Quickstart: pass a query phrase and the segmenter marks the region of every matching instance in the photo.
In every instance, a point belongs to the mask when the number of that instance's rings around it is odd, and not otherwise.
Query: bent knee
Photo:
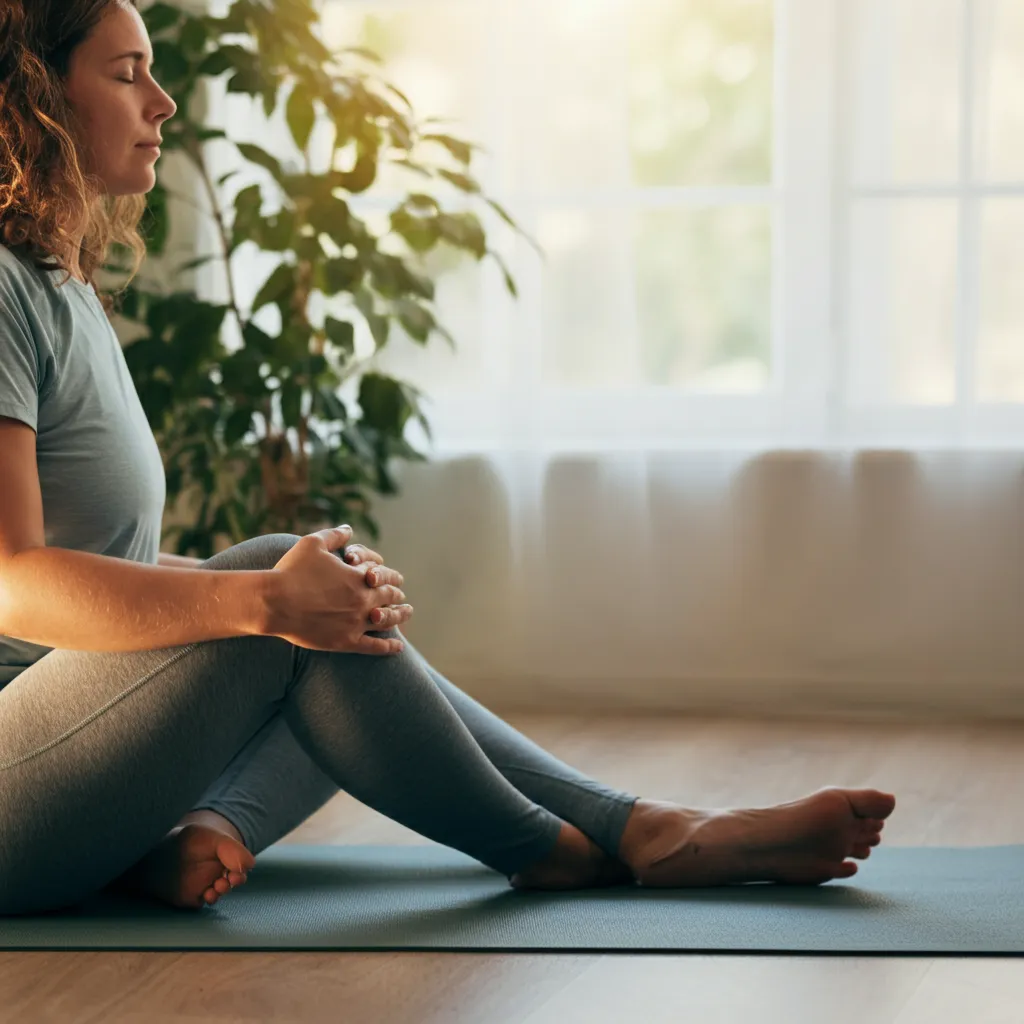
[[[202,568],[234,570],[263,570],[272,569],[283,556],[301,539],[299,535],[287,533],[272,533],[251,538],[224,550],[206,560]]]

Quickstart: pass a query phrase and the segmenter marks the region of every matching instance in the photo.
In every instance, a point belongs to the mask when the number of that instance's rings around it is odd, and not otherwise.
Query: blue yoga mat
[[[105,891],[74,907],[41,915],[0,918],[0,949],[247,950],[619,951],[910,954],[1014,954],[1024,952],[1024,846],[969,848],[878,847],[854,878],[813,888],[762,884],[690,890],[647,890],[635,887],[560,893],[523,892],[510,889],[506,879],[459,853],[440,846],[326,846],[278,844],[261,853],[248,882],[213,906],[194,911],[175,909],[144,898]]]

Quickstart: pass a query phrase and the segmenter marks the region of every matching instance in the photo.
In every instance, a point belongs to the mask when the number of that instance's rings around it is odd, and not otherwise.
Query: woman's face
[[[144,145],[160,141],[162,123],[176,112],[176,104],[150,74],[152,52],[145,24],[137,10],[117,2],[110,4],[96,28],[71,54],[65,84],[65,95],[82,124],[85,137],[79,141],[84,155],[85,169],[100,178],[107,194],[114,196],[149,192],[155,185],[155,164],[160,152]]]

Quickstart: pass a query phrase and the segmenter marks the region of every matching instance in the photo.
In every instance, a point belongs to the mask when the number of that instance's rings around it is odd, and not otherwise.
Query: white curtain
[[[472,171],[546,253],[546,261],[479,203],[472,204],[521,288],[518,302],[506,294],[499,265],[436,254],[424,266],[438,278],[440,318],[460,343],[454,354],[440,338],[424,349],[398,333],[377,359],[384,369],[425,389],[436,444],[414,435],[432,462],[400,468],[403,495],[376,505],[385,531],[377,547],[404,574],[417,613],[406,632],[431,660],[460,684],[496,702],[665,707],[755,706],[782,710],[914,706],[958,711],[1021,708],[1024,565],[1021,551],[1024,381],[1024,4],[1011,0],[324,0],[324,30],[333,45],[368,45],[388,58],[384,76],[406,92],[419,115],[452,118],[451,133],[487,146]],[[215,94],[209,118],[285,154],[290,144],[280,120],[268,125],[247,100]],[[422,186],[422,178],[386,168],[372,192],[352,205],[381,233],[397,197]],[[242,250],[236,266],[241,302],[251,300],[275,258]],[[359,354],[373,351],[369,333],[356,314]],[[224,284],[212,273],[198,287],[219,296]],[[260,176],[233,178],[226,197]],[[455,210],[461,194],[433,188]],[[330,139],[318,134],[313,151],[327,156]]]

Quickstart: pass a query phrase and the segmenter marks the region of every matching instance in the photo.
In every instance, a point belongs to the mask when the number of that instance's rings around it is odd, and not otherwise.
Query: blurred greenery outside
[[[370,3],[326,2],[336,37],[374,48],[422,113],[451,117],[484,146],[499,140],[491,190],[538,240],[548,257],[541,270],[543,383],[566,389],[662,387],[715,394],[758,394],[772,377],[772,338],[774,208],[757,202],[696,207],[646,202],[632,209],[614,199],[673,185],[760,189],[773,183],[775,36],[779,12],[773,0],[520,0],[511,8],[433,0],[374,9]],[[837,130],[847,143],[851,192],[836,216],[848,219],[847,277],[834,283],[847,296],[844,334],[846,401],[948,406],[957,400],[958,345],[973,349],[977,401],[1024,402],[1024,295],[1011,268],[1020,265],[1024,170],[1024,4],[1017,0],[980,0],[971,8],[976,52],[973,166],[975,184],[1012,184],[1017,190],[981,200],[976,267],[958,270],[961,236],[971,222],[949,215],[959,204],[963,8],[960,0],[860,0],[847,8],[842,40],[852,78],[844,84],[848,112]],[[470,267],[433,265],[449,272],[439,285],[460,350],[431,354],[407,346],[410,364],[423,368],[427,393],[473,389],[479,365],[480,290]],[[977,313],[965,337],[957,333],[957,308],[964,302]],[[910,194],[863,198],[858,189],[910,188]],[[931,199],[912,191],[926,186],[950,190]],[[961,284],[974,280],[977,294],[960,295]],[[498,45],[484,49],[492,29]]]
[[[523,0],[515,14],[501,14],[518,28],[501,40],[503,120],[486,101],[487,11],[441,0],[400,7],[327,1],[323,32],[330,45],[363,45],[384,58],[383,73],[410,97],[419,115],[446,117],[463,136],[509,155],[506,165],[492,167],[497,186],[487,186],[543,247],[543,362],[546,384],[565,388],[662,386],[717,392],[758,392],[770,377],[773,212],[767,204],[633,209],[572,203],[575,195],[610,187],[618,195],[659,186],[765,187],[772,183],[774,50],[773,0],[647,0],[544,3]],[[425,391],[472,389],[479,362],[479,325],[480,281],[459,253],[439,249],[424,262],[425,272],[439,278],[439,307],[460,348],[454,353],[415,353],[412,346],[389,346],[382,363],[420,364],[427,379],[411,377]],[[628,62],[628,116],[619,119],[613,107],[623,101],[622,61]],[[388,194],[389,178],[384,171],[368,195]],[[620,17],[628,17],[628,37],[616,30]],[[612,71],[595,54],[619,63]],[[632,316],[620,315],[625,303],[632,303]],[[505,132],[504,148],[491,146]],[[623,274],[623,248],[631,254]]]

